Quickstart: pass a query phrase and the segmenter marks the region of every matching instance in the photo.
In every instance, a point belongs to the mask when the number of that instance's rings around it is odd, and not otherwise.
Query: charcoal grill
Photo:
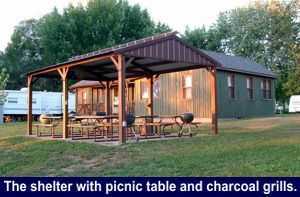
[[[126,114],[127,129],[128,129],[134,134],[136,141],[139,141],[139,137],[135,131],[134,127],[135,117],[133,113],[130,113]]]
[[[96,116],[106,116],[108,114],[106,112],[98,111],[96,112]]]
[[[180,115],[179,116],[181,120],[182,123],[181,128],[178,134],[179,138],[180,137],[183,135],[184,129],[187,129],[190,137],[192,137],[191,126],[192,123],[194,119],[194,117],[193,113],[187,112],[185,113],[184,113]]]

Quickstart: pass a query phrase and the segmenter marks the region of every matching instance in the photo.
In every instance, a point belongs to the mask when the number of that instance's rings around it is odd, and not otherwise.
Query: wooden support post
[[[108,81],[106,81],[106,85],[105,94],[106,95],[105,98],[105,106],[107,115],[110,115],[111,113],[111,101],[110,90],[111,92],[110,87],[110,82]]]
[[[63,137],[64,139],[68,138],[68,104],[68,82],[67,75],[69,70],[68,67],[64,67],[66,68],[57,69],[61,77],[62,81],[63,89],[62,87],[63,95],[63,128]]]
[[[27,91],[28,97],[28,105],[27,122],[27,129],[28,135],[32,135],[32,77],[30,74],[27,78],[27,84],[28,90],[27,88],[28,93]]]
[[[153,116],[154,112],[153,111],[153,76],[149,77],[148,79],[149,95],[149,101],[147,105],[148,115],[149,115]]]
[[[118,129],[119,127],[119,141],[121,144],[126,143],[126,128],[127,124],[125,116],[125,60],[123,56],[122,55],[119,55],[115,56],[111,56],[111,59],[115,65],[118,71],[118,110],[119,124]]]
[[[217,97],[217,80],[216,78],[217,72],[215,67],[212,67],[210,71],[211,87],[211,106],[212,130],[214,135],[217,135],[218,133],[218,116]]]
[[[149,97],[148,102],[146,107],[147,109],[147,114],[151,116],[155,115],[154,114],[153,107],[153,76],[149,77],[147,79],[148,84],[147,82],[149,93]],[[145,126],[144,130],[144,134],[149,135],[153,133],[153,129],[152,126]],[[147,121],[151,122],[151,123],[153,122],[153,118],[148,118],[150,119],[146,120]]]

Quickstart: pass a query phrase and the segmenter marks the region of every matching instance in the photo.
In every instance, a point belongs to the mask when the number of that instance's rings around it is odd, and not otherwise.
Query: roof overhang
[[[229,72],[233,72],[242,74],[251,75],[255,76],[268,78],[277,79],[277,77],[274,73],[274,75],[270,75],[257,72],[254,72],[243,70],[234,69],[222,67],[218,67],[217,70],[225,71]]]
[[[60,76],[56,69],[65,67],[69,68],[68,78],[78,80],[93,80],[110,81],[118,79],[117,70],[111,58],[112,56],[121,55],[125,58],[126,71],[125,74],[126,78],[130,78],[148,76],[180,71],[195,69],[206,67],[219,67],[222,65],[201,51],[188,45],[176,36],[177,32],[169,32],[120,45],[113,47],[74,57],[65,62],[39,69],[28,73],[30,75],[35,77],[56,78],[60,78]]]

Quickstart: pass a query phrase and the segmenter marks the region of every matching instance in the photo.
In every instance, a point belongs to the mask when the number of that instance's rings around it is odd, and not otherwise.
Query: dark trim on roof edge
[[[253,76],[265,77],[275,79],[273,80],[277,79],[277,76],[275,75],[269,75],[261,73],[257,73],[243,70],[232,69],[228,68],[220,67],[215,68],[218,70],[233,72],[242,74],[255,75]]]

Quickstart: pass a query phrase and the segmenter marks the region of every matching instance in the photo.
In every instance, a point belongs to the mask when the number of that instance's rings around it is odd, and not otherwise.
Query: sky
[[[208,26],[212,24],[217,18],[219,13],[236,7],[247,6],[252,0],[128,0],[130,4],[134,4],[138,3],[142,8],[146,8],[149,12],[153,20],[157,22],[159,21],[168,24],[172,29],[183,33],[187,25],[191,28],[200,27],[203,25]],[[70,3],[75,5],[79,3],[86,4],[87,0],[2,0],[0,6],[0,51],[3,51],[9,42],[15,26],[21,21],[33,18],[37,19],[48,13],[55,7],[61,10],[69,5]]]

